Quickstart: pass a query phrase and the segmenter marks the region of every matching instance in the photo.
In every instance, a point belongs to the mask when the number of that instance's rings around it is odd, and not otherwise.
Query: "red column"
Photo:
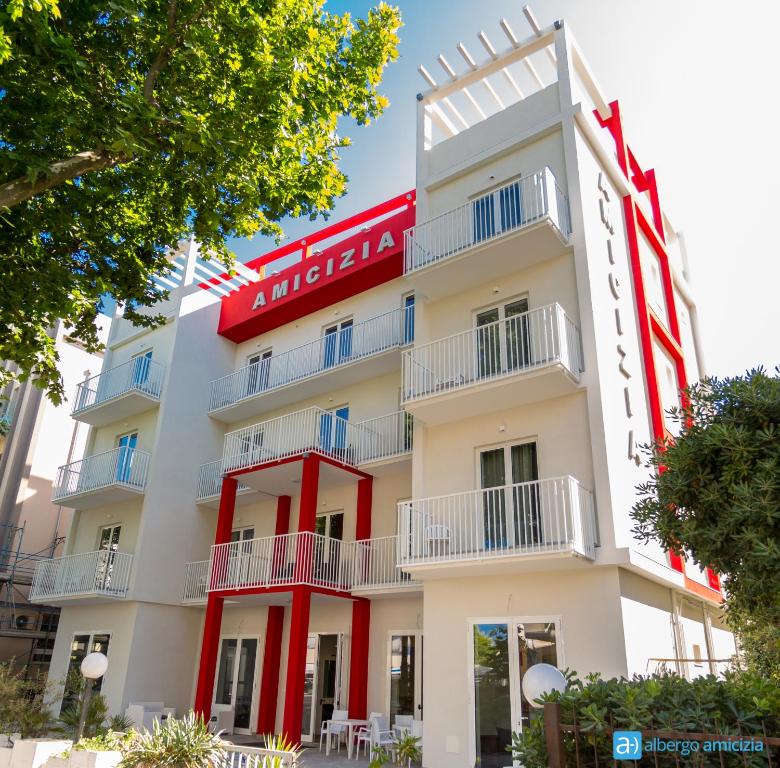
[[[365,719],[367,712],[367,697],[369,646],[370,616],[370,601],[362,599],[353,602],[352,613],[352,644],[350,658],[349,693],[349,717],[354,718]]]
[[[274,541],[272,566],[272,578],[277,578],[281,576],[287,561],[287,554],[288,538],[283,535],[289,533],[289,528],[291,501],[291,496],[280,496],[277,500],[277,505],[275,531],[275,535],[279,538]]]
[[[208,593],[198,676],[194,710],[206,719],[210,718],[218,650],[224,599],[213,593]],[[222,544],[230,541],[235,507],[237,480],[231,477],[223,478],[215,537],[215,544]]]
[[[232,477],[223,477],[215,539],[215,544],[225,543],[230,541],[233,524],[236,496],[238,481]]]
[[[320,458],[315,454],[309,454],[303,461],[300,503],[298,526],[298,531],[314,531],[316,521],[318,486],[320,463]]]
[[[278,696],[279,671],[281,655],[282,637],[284,618],[284,606],[269,606],[268,611],[262,674],[257,730],[259,734],[275,734],[276,711]]]
[[[206,720],[210,719],[214,688],[214,677],[216,668],[224,599],[214,593],[208,593],[205,618],[194,710]]]
[[[297,743],[301,737],[304,687],[311,593],[309,588],[293,588],[286,685],[282,732],[290,739]]]
[[[368,477],[358,481],[356,519],[356,529],[355,536],[356,540],[368,539],[371,535],[372,499],[373,477]]]

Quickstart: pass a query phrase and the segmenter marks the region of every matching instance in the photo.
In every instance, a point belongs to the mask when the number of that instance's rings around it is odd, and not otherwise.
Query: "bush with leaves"
[[[52,714],[47,705],[47,696],[48,688],[44,682],[36,680],[26,680],[18,676],[11,662],[0,663],[0,733],[20,733],[22,738],[35,738],[47,735],[52,718]]]
[[[209,768],[222,762],[226,756],[223,742],[215,735],[211,733],[202,717],[191,712],[182,719],[169,718],[163,726],[155,719],[152,731],[136,734],[124,751],[121,768],[144,768],[170,766],[181,768]]]
[[[644,541],[657,539],[667,551],[688,551],[699,565],[711,567],[722,576],[727,594],[726,614],[732,628],[739,634],[749,664],[780,682],[780,369],[772,377],[759,367],[742,377],[706,379],[686,389],[684,408],[671,415],[680,425],[680,432],[674,441],[652,446],[649,465],[654,471],[652,479],[638,488],[641,498],[632,511],[635,536]]]
[[[108,718],[108,706],[104,696],[97,692],[90,700],[85,721],[84,734],[88,738],[107,733],[106,725]],[[63,730],[70,735],[75,735],[79,724],[81,712],[81,703],[79,701],[62,709],[59,716],[60,723],[64,726]]]
[[[567,687],[564,692],[545,695],[540,701],[559,701],[561,706],[561,723],[579,727],[579,738],[570,732],[564,732],[564,747],[571,764],[575,764],[577,749],[583,761],[580,765],[612,764],[612,730],[650,731],[657,730],[739,736],[744,738],[780,735],[780,689],[772,682],[754,673],[728,673],[723,681],[710,676],[689,680],[673,675],[604,680],[597,674],[588,676],[583,682],[573,673],[567,673]],[[543,718],[539,712],[521,734],[514,734],[511,749],[514,758],[527,768],[547,768],[547,753]],[[767,766],[766,751],[752,754],[723,754],[723,765]],[[684,757],[679,754],[671,755],[669,764],[683,766],[709,765],[701,759],[713,757],[699,753]]]

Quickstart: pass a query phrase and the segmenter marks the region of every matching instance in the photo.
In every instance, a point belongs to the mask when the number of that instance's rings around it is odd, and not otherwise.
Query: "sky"
[[[543,28],[562,17],[573,32],[608,101],[619,98],[628,140],[642,167],[656,169],[662,205],[676,227],[685,233],[694,295],[697,301],[706,372],[718,376],[739,374],[759,364],[771,369],[780,364],[780,248],[769,223],[780,216],[776,183],[780,176],[780,144],[778,140],[777,55],[780,2],[744,0],[738,4],[714,0],[539,0],[529,3]],[[381,119],[367,127],[343,126],[353,145],[343,150],[341,167],[349,178],[347,194],[338,201],[330,219],[331,223],[415,187],[415,94],[428,88],[417,72],[418,64],[438,75],[437,55],[442,52],[452,65],[461,60],[454,48],[461,40],[474,55],[482,49],[476,37],[483,28],[496,47],[504,38],[498,23],[505,16],[520,39],[531,35],[522,13],[522,0],[396,0],[405,23],[400,33],[399,59],[387,69],[381,90],[391,102]],[[272,249],[273,245],[263,238],[230,242],[241,262]],[[328,0],[327,11],[362,16],[374,3],[362,0]],[[284,221],[285,234],[295,239],[322,227],[322,222]]]

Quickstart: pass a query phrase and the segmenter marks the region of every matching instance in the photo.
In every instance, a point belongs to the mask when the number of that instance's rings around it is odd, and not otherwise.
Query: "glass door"
[[[99,552],[95,577],[95,585],[96,589],[101,591],[110,589],[115,554],[118,550],[118,545],[121,533],[121,524],[117,524],[102,527],[100,531],[98,547]]]
[[[143,353],[133,356],[132,361],[132,386],[142,388],[148,381],[150,373],[152,354],[152,349]]]
[[[537,447],[534,441],[490,449],[480,452],[480,476],[482,492],[482,507],[484,538],[485,550],[512,547],[529,547],[541,542],[542,532],[538,477]]]
[[[315,533],[325,538],[316,538],[314,549],[314,577],[323,582],[339,583],[341,543],[343,536],[344,513],[340,511],[318,515],[315,522]]]
[[[263,391],[268,388],[272,350],[269,349],[249,357],[248,362],[246,382],[246,390],[245,395],[251,395]]]
[[[423,657],[423,636],[421,632],[399,634],[392,634],[390,638],[389,661],[389,709],[391,724],[397,715],[413,716],[417,720],[423,720],[423,689],[422,685]]]
[[[315,717],[316,713],[315,696],[319,688],[318,673],[319,649],[319,634],[309,634],[307,642],[303,699],[302,727],[301,742],[315,742]]]
[[[479,313],[476,317],[476,342],[477,372],[479,378],[486,378],[521,369],[530,365],[532,357],[528,314],[528,300],[524,298]]]
[[[488,550],[506,548],[508,540],[507,531],[505,487],[506,483],[505,448],[498,448],[480,452],[480,469],[483,507],[482,511],[483,517],[484,547]]]
[[[326,328],[323,346],[323,368],[329,368],[339,364],[352,357],[353,337],[353,320],[349,319],[333,325]]]
[[[528,726],[532,718],[540,715],[522,695],[522,678],[529,667],[542,662],[558,666],[557,640],[559,632],[555,622],[528,622],[520,620],[473,624],[473,663],[472,670],[474,717],[473,731],[474,757],[482,768],[504,768],[512,762],[506,748],[511,744],[512,731],[521,731]]]
[[[230,637],[222,639],[217,669],[214,704],[218,707],[232,709],[234,713],[234,729],[241,733],[252,733],[256,722],[255,701],[259,639],[255,637]]]
[[[347,450],[347,423],[349,416],[349,406],[343,406],[321,414],[320,419],[320,445],[323,451],[344,456]]]
[[[116,470],[116,481],[122,483],[130,483],[132,478],[132,471],[133,455],[137,444],[138,436],[137,431],[120,436],[117,441],[118,451]]]
[[[252,566],[252,541],[255,537],[255,531],[254,527],[247,527],[239,529],[234,529],[231,533],[231,543],[239,545],[230,548],[231,558],[229,565],[230,584],[242,584],[246,582]]]

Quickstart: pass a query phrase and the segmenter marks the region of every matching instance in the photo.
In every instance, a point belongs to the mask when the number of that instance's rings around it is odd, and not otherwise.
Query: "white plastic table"
[[[346,722],[348,726],[347,754],[347,758],[351,760],[354,737],[354,729],[369,725],[369,720],[364,719],[351,718],[343,722]]]

